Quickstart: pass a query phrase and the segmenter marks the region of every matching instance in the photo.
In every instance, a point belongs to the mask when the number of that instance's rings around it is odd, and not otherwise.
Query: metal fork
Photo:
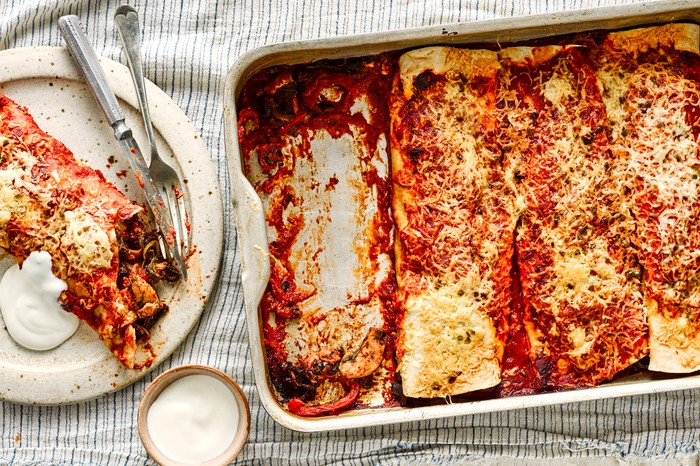
[[[144,122],[146,133],[150,146],[150,173],[163,198],[168,205],[175,231],[176,240],[180,247],[182,257],[186,257],[189,249],[189,243],[187,225],[187,215],[183,199],[184,193],[179,177],[175,170],[160,157],[156,143],[148,103],[142,66],[141,55],[139,20],[137,11],[131,5],[121,5],[116,11],[115,20],[120,38],[122,42],[133,81],[135,86],[140,109]],[[161,250],[167,251],[168,249],[161,244]],[[186,279],[186,268],[183,268],[183,275]]]

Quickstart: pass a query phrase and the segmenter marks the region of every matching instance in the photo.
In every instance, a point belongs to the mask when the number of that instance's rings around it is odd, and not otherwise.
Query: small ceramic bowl
[[[247,439],[250,426],[250,409],[245,395],[237,383],[224,373],[212,367],[197,365],[185,365],[170,369],[159,376],[148,386],[143,395],[138,410],[138,429],[142,442],[150,456],[162,466],[174,466],[183,464],[167,457],[158,449],[149,433],[147,420],[150,407],[165,388],[180,378],[192,375],[205,375],[210,376],[222,382],[231,391],[238,407],[239,415],[237,430],[231,444],[219,456],[197,464],[201,466],[217,466],[231,463],[239,454]]]

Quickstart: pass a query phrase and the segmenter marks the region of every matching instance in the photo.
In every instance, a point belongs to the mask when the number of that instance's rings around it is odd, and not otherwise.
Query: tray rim
[[[659,393],[700,387],[700,375],[668,374],[661,380],[620,380],[597,387],[558,392],[474,401],[417,407],[405,407],[354,411],[321,418],[305,418],[289,413],[277,401],[270,385],[261,331],[258,307],[269,278],[269,254],[262,202],[244,174],[238,140],[236,112],[236,101],[243,85],[253,74],[265,68],[279,64],[293,64],[322,59],[336,59],[432,45],[465,45],[479,43],[508,43],[563,34],[600,29],[620,29],[672,22],[700,22],[700,4],[693,0],[659,0],[654,1],[525,16],[506,17],[469,22],[442,24],[384,32],[370,33],[265,45],[250,50],[237,59],[226,77],[224,99],[225,147],[231,185],[231,194],[237,225],[236,231],[242,259],[242,286],[254,376],[261,403],[269,415],[281,426],[300,432],[320,432],[461,416],[638,395]]]

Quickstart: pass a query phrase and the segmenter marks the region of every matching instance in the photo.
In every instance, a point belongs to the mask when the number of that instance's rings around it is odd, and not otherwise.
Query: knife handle
[[[110,87],[93,47],[88,40],[81,27],[77,16],[73,15],[61,16],[58,22],[61,33],[82,74],[88,83],[93,94],[106,116],[111,126],[115,126],[118,122],[123,121],[125,117],[114,93]]]

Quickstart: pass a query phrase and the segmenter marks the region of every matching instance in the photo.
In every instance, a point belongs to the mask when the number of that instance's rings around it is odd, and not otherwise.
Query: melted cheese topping
[[[70,264],[80,272],[88,273],[96,268],[109,267],[113,258],[112,243],[108,235],[94,219],[82,210],[66,211],[64,215],[66,222],[65,232],[61,239],[62,244],[66,249],[66,253]]]
[[[544,83],[543,95],[548,100],[558,109],[565,109],[564,105],[567,100],[574,96],[574,90],[569,80],[555,76],[548,80]]]
[[[552,311],[555,315],[559,312],[556,303],[567,302],[570,306],[581,309],[591,305],[610,306],[615,300],[620,298],[619,291],[625,287],[627,280],[624,274],[618,272],[613,265],[613,261],[608,251],[606,242],[602,238],[597,238],[590,243],[591,249],[584,254],[565,254],[560,259],[555,261],[554,268]]]
[[[635,346],[645,333],[645,317],[639,285],[638,270],[620,245],[627,244],[634,226],[623,192],[624,184],[620,179],[626,164],[625,159],[606,156],[596,135],[596,118],[582,118],[586,115],[602,114],[598,95],[589,95],[584,74],[574,73],[571,61],[578,59],[565,48],[547,47],[559,53],[551,73],[540,72],[531,56],[554,57],[551,53],[535,51],[519,63],[527,69],[532,81],[533,93],[539,89],[545,99],[544,108],[538,113],[531,100],[522,101],[510,89],[513,76],[505,76],[502,94],[508,125],[502,136],[513,166],[508,176],[518,173],[524,180],[518,187],[527,204],[518,233],[518,245],[524,296],[536,316],[527,325],[535,358],[545,356],[555,362],[557,374],[549,374],[555,385],[557,377],[566,377],[573,365],[578,371],[591,370],[591,374],[580,379],[580,384],[596,384],[643,356]],[[524,257],[535,257],[523,264]],[[619,338],[620,333],[628,335],[626,339]]]
[[[406,316],[400,326],[401,355],[399,362],[404,394],[413,397],[445,396],[493,386],[499,382],[503,343],[496,338],[496,325],[489,315],[507,312],[499,298],[508,289],[508,270],[498,270],[500,257],[509,254],[515,220],[513,198],[505,194],[498,155],[489,139],[495,136],[494,102],[489,100],[486,90],[472,87],[474,82],[489,81],[493,87],[498,69],[495,54],[485,63],[489,52],[431,48],[402,55],[401,64],[404,95],[418,98],[403,103],[420,122],[400,142],[404,152],[395,151],[394,175],[399,181],[397,196],[401,198],[397,211],[397,221],[400,233],[398,276]],[[420,74],[426,71],[444,74],[445,81],[420,89]],[[411,176],[404,180],[401,166],[411,166]],[[422,153],[411,160],[411,149]]]
[[[490,318],[483,313],[483,303],[478,300],[460,298],[466,288],[479,289],[479,278],[475,276],[470,280],[448,285],[436,290],[432,288],[421,294],[408,296],[405,303],[407,311],[402,326],[402,332],[410,338],[408,344],[422,342],[414,347],[408,346],[409,351],[401,360],[401,371],[405,394],[409,396],[445,396],[463,391],[471,391],[491,387],[500,377],[500,360],[497,350],[498,344],[494,325]],[[434,384],[415,390],[416,381]]]
[[[40,209],[30,208],[34,203],[28,201],[33,198],[44,204],[50,201],[51,194],[40,188],[32,179],[32,170],[36,162],[30,155],[24,147],[19,146],[9,138],[0,137],[0,164],[3,168],[0,172],[0,228],[0,247],[7,248],[9,244],[8,234],[4,227],[13,220],[18,221],[27,226],[26,231],[35,241],[33,250],[40,250],[47,233],[57,244],[59,231],[50,228],[45,231],[40,228],[44,221]]]
[[[31,188],[33,184],[30,177],[31,170],[34,165],[34,161],[27,152],[15,146],[10,139],[4,137],[0,137],[0,163],[7,161],[9,162],[4,170],[0,170],[0,214],[9,221],[10,216],[23,213],[26,211],[24,199],[26,198],[26,190]]]
[[[700,85],[678,74],[670,59],[664,58],[641,64],[633,72],[621,73],[626,60],[611,60],[601,72],[603,87],[610,96],[620,96],[611,101],[611,114],[620,116],[621,128],[614,133],[614,150],[628,154],[629,160],[625,178],[628,190],[634,194],[632,209],[639,221],[637,226],[642,260],[645,267],[645,297],[659,302],[650,307],[650,369],[677,372],[693,371],[700,368],[700,358],[686,356],[698,352],[698,341],[700,310],[700,227],[697,220],[700,215],[700,167],[698,163],[698,145],[692,129],[686,121],[686,109],[700,105]],[[613,81],[608,76],[618,76]],[[694,348],[687,348],[692,341]]]
[[[54,171],[51,176],[52,183],[38,184],[32,178],[32,171],[39,162],[24,149],[8,138],[0,137],[0,162],[5,166],[0,172],[0,226],[6,225],[14,218],[26,225],[25,232],[36,239],[37,247],[60,250],[62,254],[56,258],[60,269],[66,267],[88,274],[97,267],[109,267],[113,256],[112,246],[116,241],[113,231],[110,236],[97,222],[94,218],[83,209],[68,210],[58,195],[60,176]],[[50,217],[45,217],[46,213],[35,206],[58,205]],[[0,230],[0,246],[8,247],[6,232]]]
[[[625,74],[621,72],[603,69],[598,71],[598,83],[602,98],[605,105],[607,118],[610,120],[613,133],[613,137],[618,137],[621,126],[624,122],[627,116],[623,106],[627,89],[627,85],[625,82]]]

